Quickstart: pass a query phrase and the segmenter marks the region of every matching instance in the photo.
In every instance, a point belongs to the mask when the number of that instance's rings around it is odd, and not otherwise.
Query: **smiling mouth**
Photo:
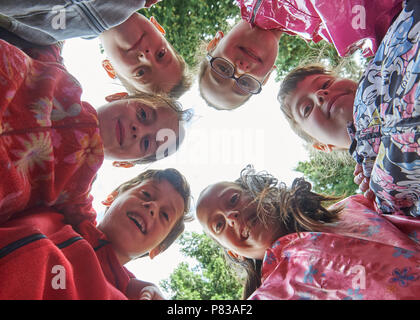
[[[330,112],[334,104],[337,100],[340,97],[344,95],[344,93],[342,94],[340,94],[336,96],[328,103],[327,108],[327,116],[329,119],[331,115]]]
[[[147,226],[146,223],[143,218],[136,213],[134,212],[127,212],[127,216],[130,220],[134,222],[134,223],[140,231],[144,234],[146,234],[147,230]]]

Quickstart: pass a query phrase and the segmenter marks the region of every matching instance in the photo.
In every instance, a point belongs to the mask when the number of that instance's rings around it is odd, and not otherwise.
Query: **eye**
[[[312,105],[309,104],[307,105],[303,108],[303,116],[305,117],[309,116],[309,113],[310,115],[312,109]]]
[[[166,49],[163,49],[159,51],[157,55],[158,58],[161,59],[165,56],[166,52]]]
[[[220,233],[222,231],[224,224],[225,223],[221,220],[219,221],[217,221],[214,225],[214,229],[215,233]]]
[[[150,146],[150,142],[149,138],[146,138],[142,140],[142,145],[144,150],[146,151],[148,150]]]
[[[332,81],[331,79],[327,79],[329,80],[325,81],[321,88],[324,89],[328,88]]]
[[[240,194],[236,193],[232,195],[229,200],[229,204],[232,206],[235,206],[237,203],[239,199],[239,195]]]
[[[151,197],[150,193],[144,190],[142,190],[142,194],[145,198],[150,199]]]
[[[141,68],[137,70],[135,76],[136,78],[140,78],[143,77],[146,71],[142,68]]]
[[[146,111],[142,108],[140,108],[139,110],[138,108],[136,115],[137,113],[137,116],[138,120],[142,122],[143,121],[147,120],[147,115]]]
[[[163,218],[169,222],[169,216],[166,212],[162,212],[162,216],[165,217]]]

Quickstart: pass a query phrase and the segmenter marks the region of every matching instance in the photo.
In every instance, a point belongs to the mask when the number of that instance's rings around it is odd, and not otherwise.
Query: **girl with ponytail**
[[[197,205],[197,217],[204,229],[224,250],[227,257],[245,270],[247,274],[243,297],[250,299],[420,299],[420,251],[419,238],[414,236],[420,232],[420,222],[409,217],[381,216],[376,213],[372,203],[362,195],[351,196],[326,209],[327,204],[339,199],[311,192],[311,184],[301,178],[295,179],[290,189],[267,172],[256,172],[252,166],[248,166],[240,173],[240,178],[233,182],[220,182],[209,186],[201,192]]]

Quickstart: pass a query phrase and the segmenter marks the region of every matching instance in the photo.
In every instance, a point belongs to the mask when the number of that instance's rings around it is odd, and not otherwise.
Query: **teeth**
[[[243,238],[248,238],[249,236],[249,229],[246,227],[242,230],[241,235]]]
[[[128,212],[127,215],[136,225],[142,233],[144,233],[146,232],[145,223],[143,219],[135,213],[131,212]]]

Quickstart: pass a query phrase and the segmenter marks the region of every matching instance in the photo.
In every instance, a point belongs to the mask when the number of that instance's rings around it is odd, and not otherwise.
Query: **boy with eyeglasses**
[[[220,30],[207,47],[207,58],[201,65],[199,79],[199,87],[202,98],[206,101],[208,105],[219,110],[232,110],[242,105],[253,95],[259,93],[271,74],[275,67],[274,63],[276,59],[278,51],[278,45],[282,32],[277,30],[264,30],[257,27],[252,27],[246,21],[242,20],[234,26],[230,32],[225,36]]]

